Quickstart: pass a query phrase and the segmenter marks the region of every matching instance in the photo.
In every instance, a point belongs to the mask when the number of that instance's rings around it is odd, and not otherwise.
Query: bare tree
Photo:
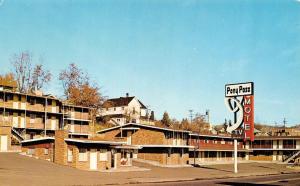
[[[40,64],[35,65],[32,71],[32,56],[29,52],[25,51],[26,52],[22,52],[19,54],[15,54],[13,57],[11,62],[14,69],[14,76],[17,82],[17,89],[18,91],[23,93],[27,93],[34,90],[39,90],[43,88],[43,86],[51,80],[51,73],[48,71],[44,70],[43,66]]]
[[[14,68],[14,74],[17,81],[17,90],[24,93],[28,92],[29,88],[31,73],[31,60],[32,60],[31,56],[29,52],[22,52],[19,54],[15,54],[13,57],[11,62]]]
[[[34,90],[38,90],[42,89],[43,85],[48,83],[51,79],[52,74],[50,72],[43,69],[43,65],[39,64],[34,67],[31,79],[30,88]]]
[[[84,75],[84,74],[81,69],[79,69],[75,63],[70,63],[67,69],[61,71],[59,75],[59,80],[61,80],[63,86],[64,92],[65,97],[68,99],[70,94],[71,89],[73,89],[82,85],[84,80],[87,81],[87,75]]]

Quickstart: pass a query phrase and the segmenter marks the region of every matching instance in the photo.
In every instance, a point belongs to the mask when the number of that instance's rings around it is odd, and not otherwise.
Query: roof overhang
[[[253,149],[249,149],[252,151],[300,151],[300,149],[293,149],[289,148],[283,149],[284,148],[279,149],[265,148],[255,148]]]
[[[84,133],[72,133],[70,132],[67,134],[71,135],[75,135],[86,136],[90,136],[92,134]]]
[[[119,145],[126,144],[126,142],[122,142],[108,141],[96,141],[86,140],[72,139],[68,138],[66,139],[65,140],[65,141],[70,142],[85,144],[98,144],[113,145]]]
[[[124,128],[120,128],[120,130],[139,130],[141,128],[135,127],[128,127]]]
[[[53,140],[54,142],[55,138],[53,137],[42,137],[44,138],[40,138],[25,140],[21,141],[22,145],[24,143],[36,142],[41,141]]]
[[[180,145],[157,145],[153,144],[155,145],[136,145],[142,148],[194,148],[194,146]]]
[[[117,146],[113,146],[113,148],[118,149],[134,149],[132,150],[142,149],[142,147],[135,145],[119,145]]]
[[[209,152],[213,151],[218,152],[234,152],[234,149],[190,149],[190,151],[195,151],[193,150],[197,151],[202,152],[208,151]],[[252,152],[252,150],[250,149],[239,149],[236,151],[241,152]]]

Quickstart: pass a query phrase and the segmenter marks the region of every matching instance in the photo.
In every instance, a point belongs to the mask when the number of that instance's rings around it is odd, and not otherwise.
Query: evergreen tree
[[[151,111],[150,120],[154,121],[155,119],[154,115],[154,111]]]
[[[162,124],[166,127],[170,127],[171,123],[171,120],[168,113],[166,112],[164,112],[162,120],[161,119]]]

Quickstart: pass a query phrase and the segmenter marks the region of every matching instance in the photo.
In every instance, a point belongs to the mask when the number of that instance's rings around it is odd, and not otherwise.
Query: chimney
[[[126,97],[129,97],[129,93],[126,93]]]
[[[65,141],[66,138],[68,138],[68,132],[63,130],[56,130],[55,133],[55,139],[54,156],[54,162],[61,165],[66,165],[67,163],[67,143]]]

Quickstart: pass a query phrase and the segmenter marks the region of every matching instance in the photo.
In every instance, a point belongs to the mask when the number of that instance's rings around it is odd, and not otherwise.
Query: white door
[[[51,120],[51,130],[55,130],[56,128],[56,120],[52,119]]]
[[[19,127],[18,124],[18,118],[17,115],[16,117],[14,113],[13,120],[13,127]]]
[[[13,107],[14,109],[18,109],[18,102],[13,102]]]
[[[1,145],[0,148],[0,152],[6,152],[7,150],[7,136],[5,135],[6,136],[1,136],[0,141]]]
[[[51,113],[56,113],[56,106],[52,106],[51,111],[53,112]]]
[[[21,105],[21,109],[25,110],[26,108],[26,103],[23,103],[22,101]]]
[[[90,169],[93,170],[97,170],[97,152],[90,152]]]
[[[127,137],[127,145],[131,145],[131,133],[130,136]]]
[[[22,117],[20,119],[20,126],[21,128],[25,128],[25,119],[26,118]]]
[[[70,125],[70,132],[73,133],[75,132],[75,126],[74,125]]]

